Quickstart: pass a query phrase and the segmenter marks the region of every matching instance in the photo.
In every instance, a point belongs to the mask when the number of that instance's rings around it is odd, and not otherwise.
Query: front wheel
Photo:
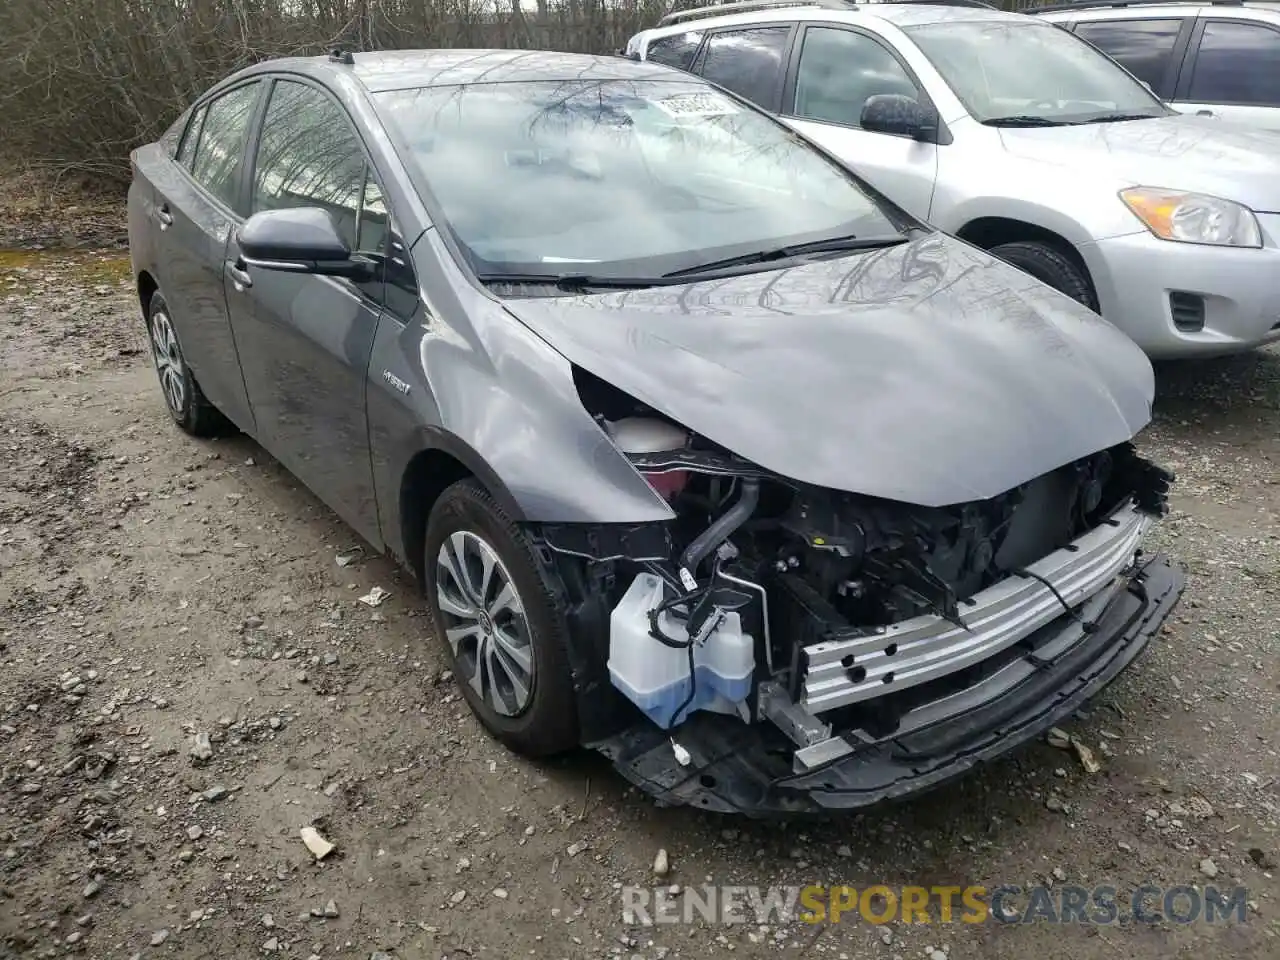
[[[531,756],[546,756],[578,746],[579,734],[573,688],[567,661],[564,617],[554,594],[545,581],[528,540],[481,485],[468,479],[449,487],[436,502],[427,524],[424,564],[428,611],[462,693],[481,724],[513,750]]]
[[[1035,241],[1021,241],[997,245],[987,250],[990,254],[1024,271],[1042,282],[1097,312],[1098,303],[1088,278],[1083,270],[1069,257],[1053,246]]]
[[[148,304],[146,322],[153,360],[169,413],[181,429],[194,436],[203,437],[212,436],[225,428],[227,421],[205,397],[189,368],[179,343],[167,303],[159,292],[153,294]]]

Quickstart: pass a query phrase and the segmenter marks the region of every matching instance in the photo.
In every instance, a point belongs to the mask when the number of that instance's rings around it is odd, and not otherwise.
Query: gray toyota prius
[[[133,152],[128,225],[135,278],[164,400],[178,426],[197,437],[233,427],[251,435],[368,541],[417,575],[431,623],[467,703],[492,735],[529,756],[592,747],[659,801],[766,816],[854,808],[935,785],[1042,733],[1108,684],[1155,636],[1184,589],[1176,564],[1142,549],[1143,536],[1165,511],[1171,474],[1140,456],[1132,440],[1151,418],[1153,368],[1133,342],[1086,308],[989,255],[914,220],[826,153],[734,95],[674,69],[624,59],[534,52],[457,50],[333,55],[263,62],[232,75],[201,96],[160,139]]]

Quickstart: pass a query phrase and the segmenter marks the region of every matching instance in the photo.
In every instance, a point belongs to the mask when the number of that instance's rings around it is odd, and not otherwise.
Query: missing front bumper
[[[711,810],[761,816],[810,814],[859,808],[933,787],[1028,741],[1071,714],[1113,680],[1142,651],[1175,606],[1186,584],[1182,573],[1161,555],[1147,559],[1098,601],[1099,609],[1082,611],[1093,625],[1088,631],[1066,616],[1043,628],[1038,643],[968,686],[917,704],[899,718],[895,730],[882,737],[849,736],[846,752],[798,764],[795,745],[770,724],[747,725],[726,717],[697,713],[674,734],[691,759],[686,765],[678,764],[668,735],[645,723],[592,745],[611,758],[621,773],[664,805],[692,805]]]
[[[820,714],[929,682],[985,660],[1061,617],[1063,604],[1074,607],[1099,593],[1129,566],[1153,520],[1135,506],[1127,505],[1064,549],[1056,550],[1026,569],[1032,576],[1011,575],[978,594],[960,607],[964,627],[936,615],[921,616],[886,627],[808,646],[804,650],[804,675],[799,701],[811,713]]]

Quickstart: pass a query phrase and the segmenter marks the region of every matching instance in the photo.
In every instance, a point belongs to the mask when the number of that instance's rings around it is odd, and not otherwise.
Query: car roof
[[[901,26],[908,26],[950,22],[1019,21],[1023,19],[1022,14],[990,9],[943,5],[882,3],[866,5],[870,16]]]
[[[411,87],[453,85],[483,82],[521,82],[589,80],[689,79],[689,74],[658,64],[642,63],[621,57],[529,50],[465,50],[450,49],[381,52],[354,54],[355,76],[371,91]]]
[[[349,62],[334,56],[287,58],[264,61],[238,75],[284,71],[301,73],[321,79],[343,73],[352,77],[370,92],[485,82],[523,82],[589,80],[691,79],[689,74],[659,64],[636,61],[621,57],[541,51],[484,49],[424,49],[352,53]]]
[[[1171,7],[1176,14],[1177,8],[1212,9],[1224,16],[1230,16],[1232,9],[1246,12],[1251,11],[1280,12],[1280,0],[1081,0],[1074,2],[1051,3],[1043,7],[1028,9],[1026,13],[1057,21],[1081,17],[1122,18],[1136,14],[1142,16],[1169,15]]]
[[[1019,22],[1025,19],[1022,14],[986,8],[910,2],[851,3],[844,7],[815,2],[811,5],[795,4],[766,7],[737,13],[713,14],[714,6],[700,8],[706,14],[653,27],[642,32],[649,37],[729,26],[778,21],[819,20],[830,22],[864,23],[868,21],[881,21],[904,27],[953,22]]]

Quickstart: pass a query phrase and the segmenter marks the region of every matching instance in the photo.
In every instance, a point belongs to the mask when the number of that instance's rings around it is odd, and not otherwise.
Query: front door
[[[860,128],[861,110],[869,97],[879,94],[902,94],[916,99],[927,111],[931,108],[927,97],[903,63],[878,38],[838,25],[808,25],[799,39],[798,61],[784,97],[783,120],[848,164],[871,184],[916,217],[927,221],[938,169],[938,145],[906,137],[865,131]]]
[[[245,266],[233,241],[224,262],[229,309],[261,443],[365,538],[381,549],[365,407],[368,363],[382,309],[382,281],[358,284],[345,279],[305,275]],[[256,149],[250,149],[250,212],[295,207],[320,207],[329,212],[353,251],[382,252],[386,247],[388,218],[381,191],[371,172],[362,143],[343,108],[322,89],[300,81],[276,79],[270,93]]]

